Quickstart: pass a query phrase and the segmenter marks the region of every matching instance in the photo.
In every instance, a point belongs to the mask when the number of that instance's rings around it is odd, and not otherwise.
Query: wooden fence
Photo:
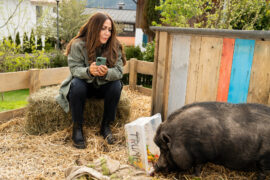
[[[16,72],[4,73],[0,73],[0,93],[10,91],[24,89],[29,89],[30,94],[34,93],[42,87],[51,85],[55,85],[59,84],[68,76],[70,72],[68,67],[61,67],[63,68],[40,69],[31,69],[27,71]],[[145,94],[151,95],[152,91],[151,89],[142,87],[143,86],[137,86],[137,73],[149,75],[153,75],[154,71],[154,62],[148,62],[142,61],[135,59],[130,59],[124,67],[123,71],[124,75],[129,73],[129,83],[128,87],[131,89],[136,90]],[[23,114],[26,108],[19,108],[21,109],[12,110],[8,111],[0,112],[0,121],[7,121],[7,120]]]
[[[159,112],[162,114],[162,119],[165,121],[170,113],[186,104],[202,101],[223,101],[233,103],[238,103],[253,102],[263,104],[270,104],[270,31],[250,31],[228,30],[201,29],[166,27],[152,27],[156,32],[155,63],[152,88],[152,114]]]

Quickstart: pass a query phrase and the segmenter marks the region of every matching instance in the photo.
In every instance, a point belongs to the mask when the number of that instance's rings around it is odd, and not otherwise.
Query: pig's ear
[[[165,145],[169,148],[170,148],[171,143],[171,139],[169,135],[168,134],[163,132],[162,134],[161,132],[160,138],[161,136],[161,140],[164,144]]]

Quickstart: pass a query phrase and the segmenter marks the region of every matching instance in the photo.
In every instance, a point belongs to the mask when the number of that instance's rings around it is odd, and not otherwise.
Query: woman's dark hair
[[[112,25],[111,30],[111,35],[104,47],[105,49],[103,52],[102,56],[107,58],[107,63],[108,67],[113,67],[116,62],[118,58],[118,54],[119,48],[121,49],[122,53],[122,60],[124,65],[126,64],[126,60],[124,52],[122,46],[116,37],[116,28],[114,23],[110,16],[106,14],[98,12],[98,13],[93,14],[88,21],[88,22],[83,25],[80,29],[78,33],[68,44],[66,50],[65,55],[66,55],[70,54],[71,46],[74,41],[79,39],[85,42],[85,46],[87,50],[89,60],[89,64],[90,64],[95,61],[96,57],[96,49],[100,44],[100,32],[103,26],[104,22],[108,19],[110,20]]]

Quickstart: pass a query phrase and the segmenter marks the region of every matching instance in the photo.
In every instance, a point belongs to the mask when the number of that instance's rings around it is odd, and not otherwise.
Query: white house
[[[25,31],[29,36],[32,29],[34,29],[35,30],[38,20],[42,15],[43,12],[48,10],[51,11],[56,12],[56,1],[54,0],[0,0],[0,39],[10,36],[14,39],[15,39],[16,33],[19,32],[21,37],[21,39]]]

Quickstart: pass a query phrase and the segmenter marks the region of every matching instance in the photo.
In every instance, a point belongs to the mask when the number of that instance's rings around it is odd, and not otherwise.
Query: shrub
[[[64,67],[68,66],[67,60],[67,56],[66,56],[60,51],[53,51],[50,56],[50,67]]]
[[[160,19],[163,25],[182,27],[208,28],[225,29],[257,30],[269,30],[270,28],[269,22],[270,14],[270,6],[269,1],[265,0],[229,0],[231,1],[223,0],[218,1],[214,0],[161,0],[160,5],[155,8],[161,12],[161,17]],[[155,25],[159,25],[156,22]]]
[[[142,60],[143,56],[143,55],[139,46],[133,47],[135,46],[128,46],[130,47],[125,47],[125,52],[127,60],[129,60],[131,58],[136,58],[140,60]]]
[[[23,52],[26,53],[31,53],[32,52],[32,48],[28,37],[25,31],[23,38]]]
[[[49,66],[50,60],[44,53],[44,51],[38,51],[34,49],[32,54],[24,53],[26,54],[19,54],[21,48],[14,43],[13,43],[8,40],[6,40],[2,43],[0,43],[0,72],[11,72],[23,70],[27,70],[31,68],[45,68]]]
[[[143,60],[146,61],[152,62],[154,61],[154,57],[155,43],[154,41],[147,43],[145,49],[146,49],[143,53]]]
[[[45,40],[45,48],[44,46],[45,51],[50,51],[55,50],[56,39],[53,37],[46,37]]]
[[[19,32],[18,33],[17,31],[16,36],[15,42],[17,46],[22,44],[21,43]]]

